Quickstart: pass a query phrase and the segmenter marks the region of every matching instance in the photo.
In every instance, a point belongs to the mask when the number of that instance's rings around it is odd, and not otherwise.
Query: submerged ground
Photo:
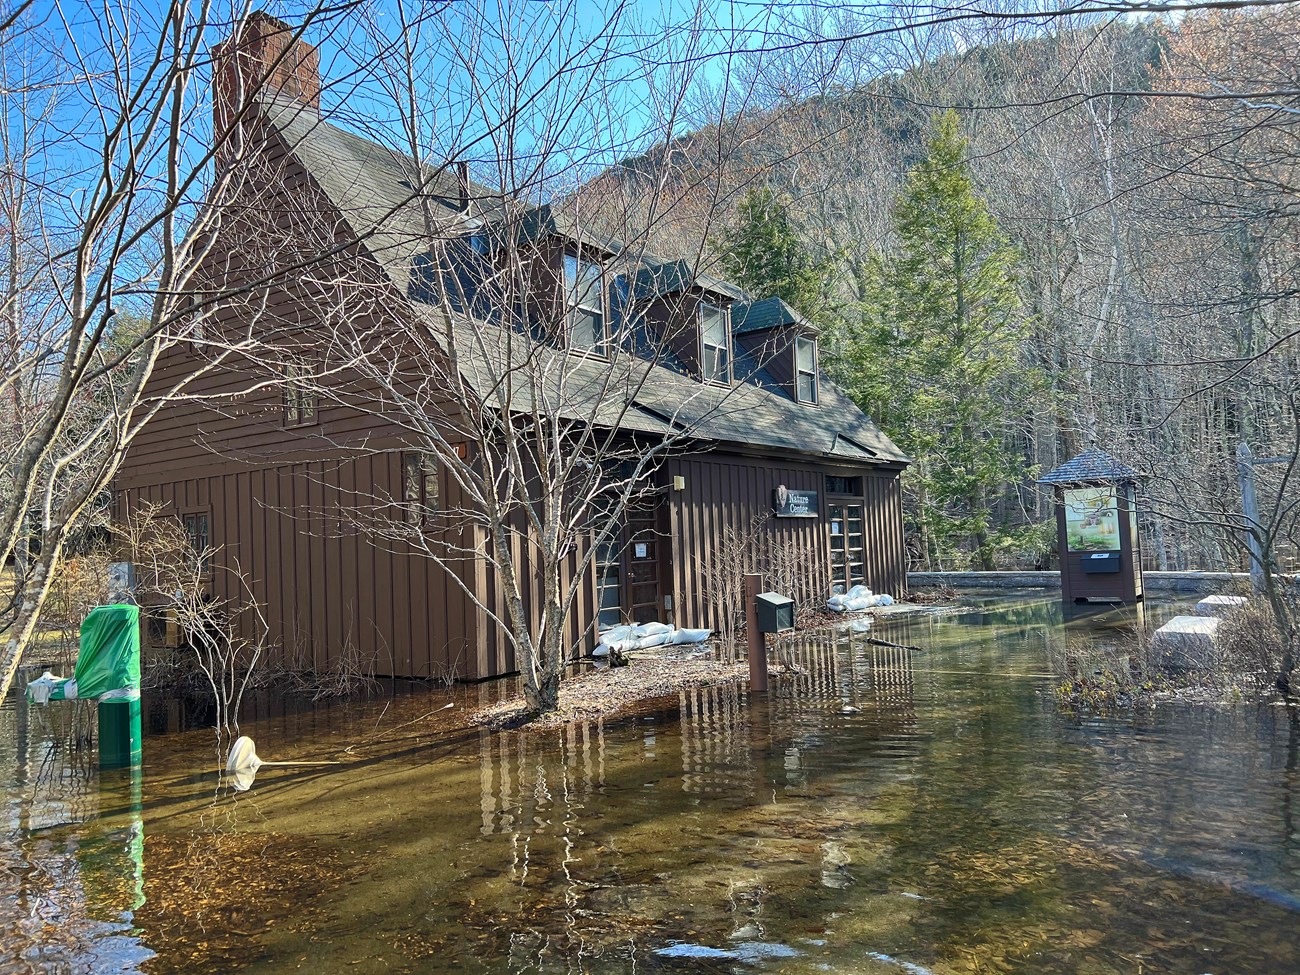
[[[453,689],[286,714],[277,702],[264,702],[265,716],[244,725],[264,759],[339,759],[335,767],[262,769],[250,792],[235,794],[217,779],[209,732],[157,733],[146,738],[144,776],[97,774],[92,756],[65,748],[67,716],[6,705],[0,713],[0,972],[567,972],[792,972],[1276,973],[1300,971],[1300,723],[1284,707],[1170,705],[1103,718],[1062,712],[1044,667],[1048,646],[1066,633],[1055,598],[990,601],[960,614],[892,621],[876,633],[923,650],[896,651],[825,634],[804,640],[801,675],[757,699],[734,689],[684,692],[669,711],[536,733],[458,730],[454,716],[499,692],[489,687]],[[1112,614],[1069,624],[1084,639],[1110,639],[1124,622]],[[150,702],[156,729],[177,725],[179,704]]]

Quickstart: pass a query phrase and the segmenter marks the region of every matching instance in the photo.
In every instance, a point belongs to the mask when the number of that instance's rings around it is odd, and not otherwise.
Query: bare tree
[[[141,398],[161,359],[179,342],[191,339],[221,297],[196,278],[222,226],[247,208],[245,160],[255,159],[238,136],[253,115],[265,80],[233,74],[213,140],[194,140],[190,134],[212,130],[212,46],[221,36],[248,23],[240,6],[220,11],[211,3],[173,0],[144,21],[130,6],[72,7],[45,21],[17,12],[0,38],[4,51],[0,94],[7,120],[0,177],[4,291],[0,301],[4,365],[0,383],[5,413],[0,451],[0,561],[17,563],[0,666],[0,695],[7,692],[67,548],[102,501],[127,447],[164,401],[183,392],[195,374],[173,375],[148,404]],[[293,34],[321,28],[348,7],[313,6]],[[243,280],[238,293],[249,294],[257,281]],[[198,373],[215,367],[211,360],[195,366]],[[215,166],[214,143],[224,155]]]
[[[117,527],[120,553],[134,564],[133,598],[167,626],[174,627],[187,663],[198,670],[212,697],[218,745],[239,733],[238,719],[244,695],[255,682],[265,653],[268,628],[260,607],[251,597],[251,590],[237,564],[212,545],[196,547],[176,513],[158,505],[142,505]],[[234,577],[238,599],[213,598],[211,576],[215,572]],[[254,620],[237,625],[238,620],[251,614]]]
[[[337,409],[368,418],[363,439],[312,432],[316,448],[346,460],[379,454],[398,458],[401,478],[385,493],[358,488],[315,521],[433,561],[488,623],[490,642],[512,655],[534,712],[554,708],[562,669],[589,632],[584,610],[596,570],[624,545],[626,524],[669,487],[659,475],[666,458],[702,447],[713,421],[743,413],[752,384],[710,382],[733,375],[731,339],[696,347],[700,293],[734,295],[734,287],[710,278],[703,233],[690,260],[662,262],[647,247],[687,203],[703,230],[734,209],[735,191],[718,181],[729,116],[723,103],[706,137],[695,139],[689,168],[625,180],[607,178],[615,169],[637,170],[633,149],[657,154],[700,116],[688,112],[706,32],[699,23],[682,33],[632,21],[631,11],[616,3],[594,24],[577,3],[512,5],[487,15],[475,5],[411,13],[399,6],[397,23],[365,25],[378,73],[375,98],[395,101],[397,129],[372,129],[412,196],[387,213],[343,201],[343,217],[367,240],[367,250],[299,272],[293,285],[293,308],[310,308],[315,324],[309,337],[298,333],[293,315],[260,317],[256,349],[241,348],[247,318],[241,299],[218,318],[234,329],[228,342],[220,326],[205,335],[204,344],[239,359],[251,378],[236,399],[282,384],[290,411]],[[315,254],[329,245],[336,228],[326,220],[293,227],[302,247]],[[648,81],[654,99],[632,117],[618,85],[632,76]],[[662,545],[653,526],[628,544]],[[454,76],[427,68],[454,63]],[[222,263],[219,275],[245,271]]]

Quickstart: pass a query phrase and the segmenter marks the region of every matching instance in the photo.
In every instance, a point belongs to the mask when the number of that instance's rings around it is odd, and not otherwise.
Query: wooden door
[[[864,505],[860,504],[832,503],[828,505],[830,528],[831,579],[833,593],[842,594],[853,586],[865,583]]]
[[[637,505],[628,511],[626,524],[627,542],[625,549],[627,609],[632,623],[654,622],[660,619],[660,538],[658,530],[658,515],[655,504]]]

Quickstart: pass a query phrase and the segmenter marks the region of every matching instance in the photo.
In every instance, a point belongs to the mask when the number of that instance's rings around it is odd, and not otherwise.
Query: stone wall
[[[1007,571],[1003,572],[912,572],[908,574],[909,589],[923,590],[945,585],[960,589],[969,588],[1032,588],[1059,589],[1061,584],[1059,571]],[[1239,585],[1249,585],[1249,576],[1245,573],[1209,572],[1170,572],[1148,571],[1143,573],[1144,590],[1150,592],[1181,592],[1190,593],[1220,591]]]

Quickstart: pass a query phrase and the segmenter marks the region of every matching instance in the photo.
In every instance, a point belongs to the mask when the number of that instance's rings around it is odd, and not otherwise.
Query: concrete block
[[[1203,669],[1213,665],[1217,658],[1215,636],[1221,621],[1218,617],[1194,616],[1177,616],[1154,632],[1152,639],[1153,648],[1160,653],[1165,667],[1176,670]]]
[[[1246,605],[1249,601],[1246,597],[1223,595],[1210,595],[1197,602],[1195,609],[1196,615],[1206,617],[1222,617]]]

